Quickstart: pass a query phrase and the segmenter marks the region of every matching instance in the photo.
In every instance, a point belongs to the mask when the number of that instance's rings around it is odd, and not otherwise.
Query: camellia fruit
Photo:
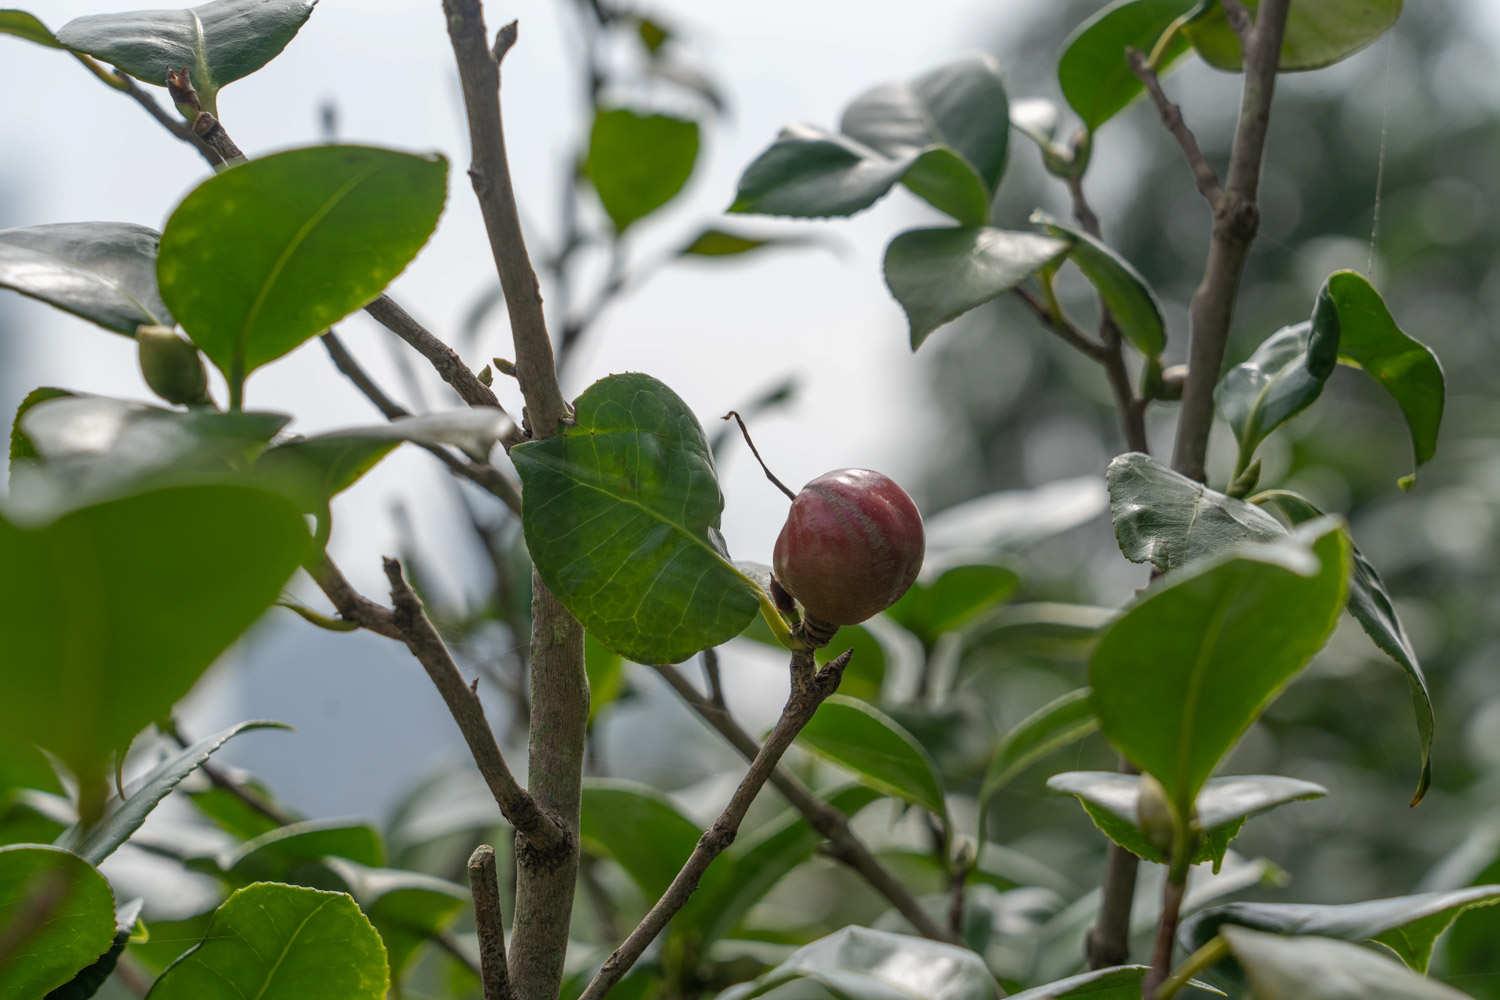
[[[801,604],[806,616],[809,636],[827,640],[836,626],[857,624],[888,608],[908,590],[919,574],[925,549],[922,518],[910,496],[890,478],[867,469],[840,469],[815,478],[796,494],[774,549],[773,570],[776,581]]]

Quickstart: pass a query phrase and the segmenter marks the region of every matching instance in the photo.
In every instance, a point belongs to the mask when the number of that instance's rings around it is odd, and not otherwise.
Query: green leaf
[[[141,728],[165,716],[211,663],[277,599],[281,588],[308,553],[309,538],[300,514],[286,500],[245,485],[209,485],[168,487],[78,509],[49,522],[17,524],[0,516],[0,564],[8,568],[0,579],[0,634],[8,635],[6,697],[0,700],[0,730],[7,740],[38,742],[85,776],[99,777],[109,754],[122,749]]]
[[[174,209],[162,235],[157,271],[163,297],[185,331],[235,386],[255,369],[283,355],[377,297],[417,254],[435,228],[446,194],[447,163],[441,156],[420,156],[363,146],[317,146],[270,155],[234,166],[201,183]]]
[[[284,414],[257,412],[221,413],[209,410],[178,411],[114,398],[69,393],[49,400],[30,395],[12,432],[12,452],[32,457],[12,461],[12,500],[32,509],[56,512],[146,488],[230,476],[236,467],[255,455],[290,419]]]
[[[75,19],[57,31],[57,38],[67,48],[90,55],[152,85],[165,86],[168,70],[187,68],[205,109],[217,115],[216,96],[220,88],[261,68],[284,49],[310,15],[318,0],[215,0],[187,10],[153,10],[91,15]]]
[[[1067,242],[1035,234],[984,227],[909,230],[896,236],[886,249],[883,266],[886,284],[907,315],[913,351],[936,329],[1023,283],[1029,276],[1059,259],[1069,250]]]
[[[64,985],[53,990],[46,995],[46,1000],[88,1000],[100,991],[113,974],[120,956],[135,935],[144,901],[138,898],[118,908],[115,914],[116,921],[115,934],[109,948],[91,964],[80,971]]]
[[[1320,331],[1313,324],[1304,322],[1278,331],[1260,344],[1251,356],[1225,374],[1214,392],[1217,407],[1236,435],[1239,450],[1237,469],[1246,468],[1259,445],[1272,431],[1311,405],[1322,392],[1328,373],[1315,374],[1309,360],[1319,349],[1309,341]],[[1336,353],[1338,329],[1334,324],[1332,347]]]
[[[379,832],[367,823],[344,820],[310,820],[276,828],[228,851],[219,859],[219,866],[224,872],[241,883],[271,880],[288,880],[299,866],[319,863],[326,858],[341,858],[369,867],[379,867],[385,863],[385,849]]]
[[[1014,726],[997,745],[987,766],[979,796],[980,832],[977,839],[983,843],[985,822],[989,803],[1002,788],[1035,762],[1056,751],[1079,741],[1097,731],[1099,725],[1090,700],[1091,692],[1087,687],[1068,693],[1042,706]]]
[[[1061,125],[1061,112],[1057,105],[1045,98],[1028,98],[1010,102],[1010,126],[1031,140],[1042,150],[1044,157],[1049,157],[1066,159],[1069,155],[1068,148],[1057,141]]]
[[[696,845],[702,831],[679,811],[664,794],[648,786],[618,779],[587,779],[584,784],[580,836],[581,845],[587,852],[614,860],[641,890],[644,896],[653,901],[664,892]]]
[[[1349,568],[1348,541],[1341,527],[1330,519],[1312,522],[1276,543],[1244,544],[1167,576],[1129,609],[1102,635],[1089,665],[1094,706],[1104,735],[1131,761],[1161,782],[1179,816],[1186,817],[1202,784],[1260,713],[1327,642],[1345,600]]]
[[[577,399],[575,421],[554,437],[518,445],[510,452],[523,483],[523,524],[528,547],[546,585],[601,643],[638,663],[675,663],[741,633],[760,607],[761,591],[730,562],[718,529],[724,502],[701,426],[683,401],[661,382],[640,373],[600,379]]]
[[[1438,892],[1334,905],[1236,902],[1199,912],[1184,924],[1181,933],[1184,941],[1200,947],[1218,933],[1225,924],[1285,935],[1311,935],[1353,942],[1373,941],[1389,947],[1409,968],[1426,973],[1436,939],[1469,909],[1500,904],[1500,885],[1486,885],[1450,892]]]
[[[1317,997],[1321,1000],[1459,1000],[1467,995],[1444,984],[1424,978],[1368,948],[1323,937],[1286,937],[1231,926],[1223,928],[1222,936],[1248,976],[1253,1000],[1282,1000],[1289,997]]]
[[[469,903],[470,893],[464,886],[426,874],[402,870],[370,868],[339,859],[329,859],[325,862],[341,878],[379,933],[384,943],[393,981],[397,980],[415,956],[418,949],[433,938],[448,930]]]
[[[980,956],[962,947],[852,925],[799,949],[773,969],[749,983],[743,983],[719,994],[718,1000],[745,1000],[768,995],[780,985],[809,980],[851,1000],[905,1000],[919,996],[925,1000],[995,1000],[1002,995]]]
[[[1068,38],[1058,62],[1058,78],[1064,98],[1092,132],[1144,93],[1144,86],[1129,65],[1126,53],[1129,47],[1150,55],[1157,42],[1173,22],[1195,6],[1199,0],[1116,0],[1078,27]],[[1160,56],[1156,68],[1161,75],[1189,48],[1180,36],[1169,43]]]
[[[160,236],[151,229],[128,223],[91,222],[54,224],[0,230],[0,288],[7,288],[53,306],[112,331],[132,336],[139,325],[173,326],[173,319],[157,288],[156,263]]]
[[[115,932],[115,911],[111,889],[101,874],[77,856],[58,848],[29,845],[0,847],[0,939],[7,943],[6,955],[0,965],[0,997],[37,998],[66,983],[110,949]]]
[[[1134,562],[1148,562],[1163,572],[1221,552],[1226,548],[1244,541],[1268,542],[1285,536],[1285,530],[1277,519],[1254,505],[1213,491],[1142,453],[1128,453],[1111,460],[1106,477],[1116,538],[1123,556]]]
[[[1097,290],[1123,336],[1146,357],[1158,357],[1166,347],[1166,329],[1160,306],[1148,283],[1130,263],[1101,241],[1080,230],[1064,225],[1046,213],[1039,211],[1032,213],[1031,222],[1049,235],[1069,243],[1068,257]]]
[[[842,133],[890,158],[898,159],[938,145],[957,153],[983,183],[986,207],[1004,172],[1009,139],[1008,100],[998,65],[991,56],[978,55],[942,66],[907,82],[881,84],[856,98],[845,110],[839,126]],[[908,186],[938,207],[950,211],[913,184],[914,178],[907,178]]]
[[[847,696],[835,694],[823,703],[796,739],[800,746],[847,770],[862,784],[925,809],[946,822],[947,814],[942,783],[935,763],[918,742],[894,721],[869,704]]]
[[[86,828],[74,825],[59,839],[59,845],[78,854],[92,864],[99,864],[130,837],[140,827],[152,810],[190,774],[232,738],[243,732],[261,729],[288,729],[284,724],[267,721],[249,721],[236,724],[199,741],[168,758],[131,784],[124,799],[113,799],[109,804],[107,813],[96,825]]]
[[[206,997],[254,997],[258,1000],[383,1000],[390,985],[386,954],[379,935],[349,895],[272,883],[260,883],[237,890],[217,909],[204,939],[172,964],[157,981],[149,995],[150,1000],[201,1000]]]
[[[61,44],[51,30],[37,18],[28,12],[17,9],[0,9],[0,34],[9,34],[47,47],[62,48]]]
[[[847,137],[811,126],[797,125],[783,130],[774,143],[759,155],[743,172],[730,212],[813,218],[849,216],[870,206],[903,179],[913,191],[959,221],[978,226],[987,218],[988,200],[981,178],[956,152],[937,146],[891,159]]]
[[[1279,72],[1314,70],[1336,63],[1368,46],[1395,23],[1402,10],[1402,0],[1319,0],[1315,3],[1294,3],[1290,6],[1278,68]],[[1199,55],[1213,67],[1238,72],[1243,64],[1239,37],[1230,25],[1220,4],[1203,4],[1201,13],[1187,24],[1186,34]],[[1258,0],[1245,0],[1245,5],[1252,14],[1258,9]]]
[[[1145,976],[1150,971],[1148,966],[1114,966],[1079,974],[1019,993],[1010,994],[1009,1000],[1071,1000],[1076,997],[1091,1000],[1140,1000]],[[1214,993],[1219,991],[1196,984],[1201,992]]]
[[[732,932],[756,904],[797,867],[811,859],[825,840],[796,810],[788,809],[775,819],[739,838],[704,874],[702,881],[675,923],[695,935],[702,948]],[[850,818],[879,797],[875,790],[858,785],[846,785],[818,794],[832,808]]]
[[[1192,858],[1193,863],[1212,861],[1217,871],[1229,844],[1247,818],[1285,804],[1325,796],[1326,789],[1313,783],[1280,776],[1241,775],[1209,779],[1197,796],[1195,830],[1203,835]],[[1085,771],[1060,773],[1049,779],[1046,786],[1054,791],[1075,796],[1098,828],[1111,840],[1145,860],[1166,864],[1170,859],[1150,842],[1138,824],[1139,776],[1117,772]]]
[[[968,644],[970,648],[991,647],[1022,655],[1030,655],[1061,662],[1086,662],[1096,639],[1118,615],[1117,609],[1049,602],[1030,602],[1002,607],[973,632]]]
[[[917,581],[886,613],[928,647],[932,645],[944,634],[962,629],[1012,595],[1019,584],[1019,576],[1012,570],[999,566],[976,564],[949,568],[929,582]]]
[[[486,461],[493,446],[513,426],[508,416],[498,409],[480,407],[410,416],[379,424],[330,431],[280,443],[266,450],[256,463],[256,476],[275,483],[300,501],[309,512],[323,509],[331,498],[348,489],[404,441],[426,446],[455,446],[477,461]]]
[[[646,114],[623,107],[596,110],[584,169],[618,233],[664,206],[679,194],[693,172],[699,150],[699,127],[696,122],[663,114]]]
[[[946,509],[926,518],[927,556],[924,568],[930,572],[942,567],[993,559],[997,554],[1016,551],[1085,524],[1106,510],[1110,499],[1098,475],[1090,475],[1054,482],[1032,489],[999,491]]]
[[[74,397],[76,393],[56,387],[43,386],[32,390],[24,397],[18,406],[11,427],[9,442],[9,459],[12,478],[14,478],[18,467],[21,463],[37,460],[41,458],[34,444],[27,436],[21,425],[23,417],[36,406],[49,400]]]
[[[787,248],[826,245],[824,241],[805,236],[791,235],[777,235],[759,236],[742,233],[716,226],[709,226],[700,231],[677,251],[680,256],[699,257],[714,259],[745,254],[768,248]]]
[[[624,689],[624,658],[610,650],[593,637],[592,633],[585,633],[585,666],[589,687],[589,718],[591,723],[596,720],[601,712],[615,701]]]
[[[1423,799],[1431,781],[1431,750],[1435,729],[1435,712],[1425,676],[1414,648],[1398,616],[1393,602],[1379,574],[1358,547],[1351,543],[1352,570],[1349,585],[1348,609],[1377,648],[1404,670],[1408,681],[1421,748],[1421,771],[1411,804],[1415,805]],[[1294,526],[1323,516],[1323,512],[1303,497],[1287,491],[1269,491],[1256,497],[1256,503],[1276,511]]]
[[[1416,467],[1434,457],[1445,401],[1445,379],[1439,361],[1429,348],[1400,330],[1379,294],[1361,274],[1347,270],[1335,272],[1327,279],[1319,297],[1331,300],[1338,317],[1340,362],[1366,371],[1395,399],[1407,423],[1412,442]],[[1403,487],[1411,485],[1416,473],[1402,479]]]

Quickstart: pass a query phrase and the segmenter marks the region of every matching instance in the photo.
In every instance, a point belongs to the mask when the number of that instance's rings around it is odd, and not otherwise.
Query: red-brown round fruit
[[[808,617],[834,626],[860,623],[895,603],[915,581],[922,564],[925,546],[922,518],[910,496],[888,477],[866,469],[843,469],[827,473],[809,482],[796,496],[774,549],[773,564],[775,579],[801,603]]]

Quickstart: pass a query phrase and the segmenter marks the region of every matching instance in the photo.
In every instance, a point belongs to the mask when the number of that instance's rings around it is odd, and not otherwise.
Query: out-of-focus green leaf
[[[852,651],[852,656],[839,687],[841,693],[870,702],[879,702],[891,658],[885,642],[873,631],[865,625],[841,626],[831,641],[816,651],[815,657],[820,667],[846,651]],[[749,624],[742,637],[784,652],[784,648],[761,616],[757,615]]]
[[[1324,937],[1288,937],[1226,925],[1221,934],[1248,977],[1252,1000],[1284,1000],[1291,997],[1317,997],[1321,1000],[1459,1000],[1467,995],[1449,986],[1423,977],[1368,948]]]
[[[47,47],[58,48],[63,47],[52,31],[42,22],[29,12],[17,9],[0,9],[0,34],[12,35]]]
[[[992,560],[999,553],[1012,552],[1085,524],[1109,508],[1109,497],[1103,481],[1095,475],[1056,481],[1033,489],[1001,491],[950,507],[926,518],[927,556],[924,568],[931,573],[942,567]]]
[[[1309,523],[1278,542],[1241,545],[1165,577],[1130,608],[1102,635],[1089,665],[1093,702],[1103,733],[1126,757],[1162,783],[1179,817],[1187,818],[1198,792],[1222,758],[1274,698],[1327,642],[1346,598],[1349,569],[1348,540],[1339,524],[1328,519]]]
[[[678,195],[691,175],[699,152],[699,127],[696,122],[664,114],[646,114],[627,108],[608,108],[595,112],[584,169],[617,231],[624,231],[635,222],[657,211]]]
[[[260,883],[237,890],[217,909],[202,941],[175,961],[155,983],[150,1000],[203,1000],[208,997],[253,997],[259,1000],[385,1000],[390,981],[385,949],[377,932],[350,895],[273,883]]]
[[[216,94],[222,87],[261,68],[284,49],[310,15],[318,0],[214,0],[190,9],[154,10],[89,15],[72,20],[57,31],[57,39],[69,49],[90,55],[150,84],[164,87],[169,70],[186,68],[205,109],[216,114]]]
[[[165,716],[211,663],[276,600],[283,585],[307,555],[310,540],[299,512],[280,497],[242,485],[195,485],[162,488],[76,509],[49,522],[16,523],[0,518],[0,617],[0,632],[8,636],[6,697],[0,700],[0,730],[6,741],[39,743],[90,780],[101,777],[108,755],[120,750],[145,726]]]
[[[0,962],[0,997],[37,998],[65,984],[111,948],[116,926],[114,902],[110,887],[101,874],[78,856],[58,848],[29,845],[0,847],[0,939],[8,943],[4,962]]]
[[[988,227],[913,229],[896,236],[887,247],[883,266],[886,284],[908,317],[912,349],[916,349],[938,328],[1021,284],[1031,275],[1063,256],[1069,249],[1067,242],[1032,233],[1015,232]]]
[[[1319,296],[1331,300],[1338,317],[1339,340],[1338,353],[1340,362],[1363,370],[1380,383],[1398,403],[1410,432],[1417,467],[1434,456],[1445,403],[1445,378],[1439,361],[1429,348],[1400,330],[1379,294],[1366,278],[1354,271],[1344,270],[1330,275]],[[1401,480],[1403,487],[1410,486],[1416,476],[1414,472]]]
[[[284,724],[267,721],[249,721],[236,724],[197,742],[166,759],[130,785],[123,800],[117,798],[111,801],[102,820],[90,828],[72,827],[59,840],[59,845],[78,854],[92,864],[99,864],[135,832],[154,808],[190,774],[232,738],[243,732],[259,729],[287,729]]]
[[[827,245],[822,241],[803,235],[771,235],[761,236],[742,233],[716,226],[709,226],[698,232],[694,237],[683,244],[678,254],[682,256],[715,259],[746,254],[765,249],[801,247]]]
[[[1235,902],[1201,911],[1184,923],[1179,935],[1193,949],[1210,941],[1226,924],[1284,935],[1311,935],[1353,942],[1374,941],[1391,949],[1410,969],[1426,973],[1436,939],[1469,909],[1500,904],[1500,885],[1484,885],[1461,890],[1330,905],[1246,902]]]
[[[1147,357],[1158,357],[1166,345],[1166,329],[1160,306],[1148,283],[1130,263],[1101,241],[1078,229],[1065,225],[1044,212],[1038,211],[1031,216],[1031,221],[1049,235],[1069,243],[1068,257],[1097,290],[1123,336]]]
[[[1369,45],[1393,25],[1401,13],[1404,0],[1320,0],[1316,3],[1294,3],[1290,6],[1278,68],[1279,72],[1319,69],[1344,59]],[[1187,37],[1204,61],[1220,69],[1237,72],[1242,66],[1242,51],[1239,36],[1230,25],[1219,3],[1201,4],[1201,11],[1186,27]],[[1253,17],[1258,8],[1258,0],[1246,0],[1245,5]]]
[[[591,722],[618,698],[624,687],[624,659],[593,637],[592,633],[585,633],[585,668],[588,679],[590,699],[589,714]]]
[[[962,947],[852,925],[797,950],[778,966],[755,980],[721,992],[716,1000],[751,1000],[755,997],[784,995],[771,992],[788,983],[810,981],[851,1000],[894,1000],[907,997],[920,997],[924,1000],[995,1000],[1002,995],[980,956]]]
[[[447,162],[439,156],[421,156],[370,147],[329,145],[277,153],[233,166],[201,183],[174,210],[162,234],[157,273],[162,296],[185,331],[234,386],[259,367],[282,356],[378,296],[417,254],[434,230],[446,196]]]
[[[1042,706],[1014,726],[996,746],[986,770],[979,797],[979,842],[983,842],[989,803],[995,794],[1029,766],[1049,754],[1081,740],[1099,729],[1094,713],[1089,689],[1083,688],[1068,693]]]
[[[918,581],[886,613],[901,626],[914,634],[925,646],[933,645],[944,634],[962,629],[1010,597],[1019,584],[1019,577],[1013,570],[1000,566],[977,564],[954,567],[943,572],[930,582]]]
[[[1288,803],[1324,796],[1327,790],[1314,783],[1279,776],[1245,775],[1209,779],[1197,795],[1195,830],[1203,836],[1192,859],[1193,863],[1212,861],[1216,868],[1221,864],[1228,845],[1247,818]],[[1142,858],[1164,864],[1170,860],[1163,851],[1154,846],[1138,826],[1139,776],[1117,772],[1087,771],[1056,774],[1046,782],[1051,790],[1075,796],[1099,829],[1114,842]]]
[[[157,288],[156,263],[160,235],[151,229],[128,223],[89,222],[52,224],[0,230],[0,286],[49,304],[112,331],[133,337],[137,327],[143,325],[172,326],[173,319]]]
[[[243,883],[287,879],[302,865],[318,863],[329,857],[346,859],[368,867],[379,867],[385,863],[385,850],[380,833],[367,823],[344,820],[310,820],[279,827],[251,840],[227,853],[219,860],[220,867],[233,879]]]
[[[529,550],[545,583],[600,642],[640,663],[676,663],[741,633],[760,607],[761,590],[730,562],[719,529],[723,500],[702,428],[684,402],[664,384],[644,374],[611,375],[590,387],[577,399],[575,421],[553,437],[516,446],[511,453],[523,483],[523,523]]]
[[[1159,39],[1175,21],[1196,5],[1199,0],[1117,0],[1095,14],[1070,34],[1058,63],[1058,78],[1064,97],[1090,130],[1095,130],[1144,93],[1144,86],[1128,64],[1127,49],[1134,48],[1149,56]],[[1189,48],[1180,36],[1169,43],[1162,52],[1156,68],[1161,75]]]
[[[701,833],[697,825],[687,818],[659,791],[642,784],[614,779],[588,779],[584,785],[580,837],[583,848],[590,853],[614,860],[631,878],[647,898],[653,901],[663,893],[696,845]]]
[[[464,886],[422,873],[402,870],[370,868],[339,859],[329,859],[327,863],[342,880],[380,934],[385,946],[393,980],[397,980],[413,959],[421,946],[448,929],[469,903],[470,893]]]
[[[947,814],[942,783],[935,763],[918,742],[894,721],[870,705],[850,697],[836,694],[826,700],[796,739],[800,746],[849,771],[858,781],[884,794],[893,796],[925,809],[946,822]]]
[[[1150,967],[1133,965],[1107,968],[1084,973],[1018,993],[1010,994],[1010,1000],[1071,1000],[1076,997],[1091,1000],[1138,1000],[1142,995],[1143,981]],[[1194,991],[1223,995],[1218,991],[1197,983]]]

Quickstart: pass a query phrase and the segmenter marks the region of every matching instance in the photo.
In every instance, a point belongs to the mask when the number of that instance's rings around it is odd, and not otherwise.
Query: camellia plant
[[[515,355],[474,368],[385,291],[429,239],[450,196],[448,163],[438,156],[337,143],[247,155],[218,114],[217,92],[269,64],[314,13],[315,0],[215,0],[190,9],[87,16],[53,30],[30,12],[0,9],[0,33],[56,50],[141,107],[212,169],[152,230],[123,222],[49,222],[0,232],[0,284],[133,341],[153,404],[40,386],[24,398],[10,430],[10,492],[0,509],[0,620],[6,640],[0,717],[0,997],[309,1000],[767,997],[845,1000],[1232,996],[1436,998],[1465,995],[1426,974],[1439,936],[1468,909],[1500,901],[1500,884],[1349,903],[1221,902],[1272,870],[1231,850],[1250,817],[1338,791],[1292,775],[1220,773],[1229,752],[1326,645],[1345,609],[1410,689],[1420,746],[1412,805],[1430,785],[1433,699],[1391,595],[1340,519],[1265,475],[1258,449],[1317,399],[1339,365],[1361,370],[1389,394],[1409,430],[1415,467],[1434,457],[1446,386],[1437,357],[1402,327],[1365,274],[1337,270],[1302,312],[1225,370],[1239,280],[1260,223],[1258,190],[1277,76],[1337,64],[1392,28],[1401,0],[1117,0],[1064,41],[1056,72],[1067,107],[1008,95],[1002,65],[974,56],[858,95],[834,128],[790,126],[744,170],[729,212],[810,219],[849,216],[902,186],[945,219],[892,237],[883,273],[918,350],[952,320],[1005,295],[1023,302],[1041,329],[1098,366],[1118,408],[1122,452],[1102,472],[1119,552],[1141,566],[1142,591],[1123,608],[1007,603],[1021,583],[1001,540],[1077,528],[1096,508],[999,494],[923,519],[903,487],[871,469],[829,471],[788,496],[788,513],[769,565],[730,557],[714,456],[735,444],[726,424],[711,438],[681,397],[647,373],[612,374],[568,400],[557,377],[605,304],[659,265],[736,256],[820,237],[757,235],[714,221],[648,265],[631,265],[631,237],[682,190],[698,158],[700,120],[617,101],[633,85],[670,86],[708,120],[723,100],[666,23],[598,0],[578,3],[593,121],[570,166],[560,244],[535,262],[527,252],[501,128],[500,67],[519,32],[487,28],[478,0],[441,0],[468,118],[471,181],[498,278],[474,300],[461,345],[504,303]],[[410,795],[389,827],[301,818],[255,778],[210,760],[229,741],[279,724],[254,720],[193,740],[173,711],[215,660],[276,604],[321,629],[369,631],[406,646],[452,714],[481,782],[435,781]],[[426,450],[453,476],[494,580],[487,605],[457,613],[430,600],[416,552],[384,560],[389,602],[358,594],[328,553],[333,500],[404,442]],[[1084,190],[1113,116],[1142,97],[1155,105],[1212,217],[1211,241],[1175,364],[1163,309],[1146,278],[1107,243]],[[640,665],[749,763],[706,826],[656,788],[593,773],[590,730],[626,689],[625,661]],[[991,642],[1044,640],[1059,673],[1083,661],[1087,680],[998,735],[984,729],[977,769],[941,767],[931,747],[960,738],[894,694],[898,645],[914,658],[919,705],[942,705],[977,635]],[[1046,759],[1100,734],[1119,767],[1050,773],[1045,786],[1080,803],[1109,853],[1094,891],[1004,844],[999,797]],[[252,376],[315,338],[385,421],[318,434],[297,434],[292,415],[255,409]],[[413,414],[377,383],[333,328],[361,309],[416,353],[465,406]],[[1236,130],[1222,165],[1204,153],[1162,78],[1193,56],[1243,81]],[[726,704],[717,649],[738,639],[778,648],[788,661],[785,706],[767,733],[747,731]],[[817,876],[822,858],[875,904],[867,924],[781,919],[767,900]],[[996,198],[1010,162],[1033,148],[1072,202],[1072,217],[1003,218]],[[525,786],[515,776],[480,699],[480,680],[504,694],[527,735]],[[1210,484],[1208,450],[1216,415],[1233,434],[1232,471]],[[1086,282],[1097,305],[1087,324],[1065,309],[1061,282]],[[1147,415],[1176,409],[1171,450],[1153,456]],[[579,252],[606,247],[609,271],[585,298]],[[300,571],[328,598],[329,612],[285,596]],[[175,791],[195,821],[148,815]],[[751,417],[788,399],[784,385],[740,407]],[[495,381],[514,380],[525,406],[507,413]],[[627,68],[599,55],[628,39],[636,59]],[[1005,511],[1030,502],[1028,528],[1004,523]],[[700,657],[702,686],[678,668]],[[149,875],[119,860],[153,857]]]

